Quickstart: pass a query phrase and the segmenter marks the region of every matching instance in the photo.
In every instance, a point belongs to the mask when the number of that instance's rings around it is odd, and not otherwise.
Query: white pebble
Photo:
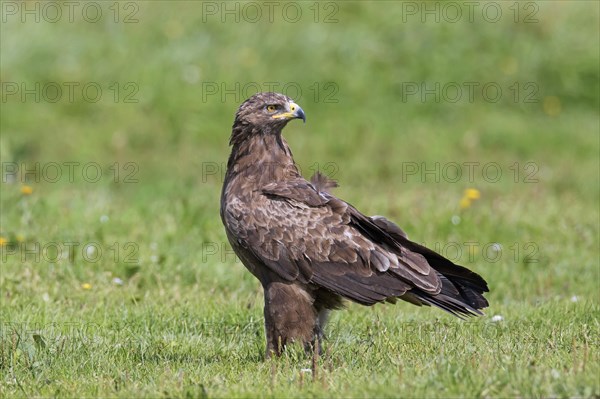
[[[124,281],[118,277],[116,277],[112,279],[112,282],[117,285],[123,285],[124,283]]]
[[[90,258],[91,258],[95,255],[96,251],[96,247],[93,245],[90,244],[85,247],[87,257]]]

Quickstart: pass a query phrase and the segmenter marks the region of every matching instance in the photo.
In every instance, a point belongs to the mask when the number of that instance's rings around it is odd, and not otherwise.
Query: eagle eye
[[[266,110],[267,108],[267,111],[271,113],[275,112],[278,108],[278,106],[276,105],[267,105]]]

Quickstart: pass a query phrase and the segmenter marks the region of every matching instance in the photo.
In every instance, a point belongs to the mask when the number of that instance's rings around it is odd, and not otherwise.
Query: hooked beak
[[[302,108],[298,105],[294,103],[290,103],[290,111],[291,111],[294,118],[301,119],[303,120],[303,123],[306,123],[306,117],[304,112]]]

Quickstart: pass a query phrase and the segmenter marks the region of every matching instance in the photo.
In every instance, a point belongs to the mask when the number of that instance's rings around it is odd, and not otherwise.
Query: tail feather
[[[442,288],[439,294],[433,295],[415,288],[405,295],[403,299],[427,305],[434,305],[455,315],[482,315],[479,310],[489,306],[488,301],[483,297],[483,293],[489,291],[487,283],[480,275],[462,266],[457,265],[429,248],[409,240],[405,232],[392,222],[381,216],[373,216],[370,220],[395,240],[406,250],[423,255],[430,266],[437,271],[442,283]]]
[[[442,288],[439,294],[433,295],[420,290],[412,290],[411,293],[420,300],[423,304],[435,306],[452,314],[458,317],[468,316],[483,315],[483,313],[479,310],[485,308],[489,305],[487,300],[483,296],[484,288],[488,288],[486,287],[461,284],[461,278],[442,274],[438,269],[438,274],[442,282]],[[435,269],[435,264],[431,266]]]

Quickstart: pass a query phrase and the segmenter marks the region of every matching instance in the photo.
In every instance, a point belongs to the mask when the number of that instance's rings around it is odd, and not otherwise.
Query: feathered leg
[[[271,282],[264,287],[265,306],[264,310],[266,338],[267,339],[266,354],[267,358],[274,354],[279,356],[287,344],[294,342],[302,343],[305,348],[313,342],[317,320],[317,312],[313,305],[314,300],[310,294],[300,286],[293,284],[278,282]]]

